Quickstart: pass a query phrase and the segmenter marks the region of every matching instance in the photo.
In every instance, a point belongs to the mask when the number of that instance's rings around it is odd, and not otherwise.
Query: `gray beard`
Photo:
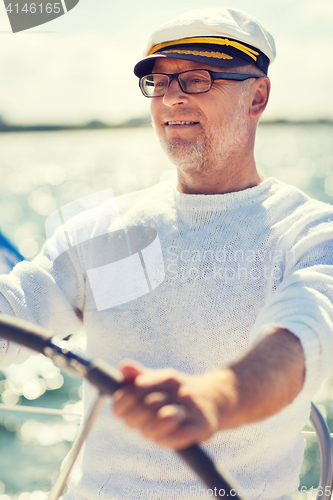
[[[170,141],[161,141],[162,146],[168,156],[178,169],[184,172],[194,171],[201,172],[208,172],[227,164],[230,165],[243,148],[247,138],[247,132],[244,123],[243,117],[239,114],[234,121],[222,130],[215,130],[213,136],[207,137],[202,137],[190,142],[180,139],[174,139]]]
[[[160,137],[162,147],[170,159],[177,167],[180,171],[195,172],[207,172],[221,168],[221,164],[230,165],[235,158],[239,156],[247,141],[249,132],[246,117],[246,93],[244,88],[238,102],[239,107],[232,117],[229,123],[224,124],[221,128],[212,130],[209,135],[201,136],[195,140],[191,141],[187,141],[182,139],[173,139],[169,141],[164,140]]]
[[[167,155],[170,159],[177,167],[179,170],[186,171],[190,170],[193,171],[205,171],[209,170],[210,161],[207,161],[209,157],[209,149],[206,138],[204,141],[197,139],[191,143],[180,139],[175,139],[168,142],[162,142],[162,146]]]

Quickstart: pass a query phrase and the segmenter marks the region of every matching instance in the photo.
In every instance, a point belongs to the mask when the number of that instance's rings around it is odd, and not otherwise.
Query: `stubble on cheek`
[[[159,129],[152,123],[153,127],[157,134],[163,149],[172,162],[181,170],[185,171],[190,170],[200,170],[207,169],[206,160],[208,156],[210,148],[209,146],[209,142],[204,134],[198,134],[198,137],[192,139],[174,138],[168,139],[164,129]]]
[[[173,139],[169,141],[162,142],[162,146],[173,163],[181,170],[206,170],[208,166],[206,161],[209,153],[209,149],[206,138],[197,138],[190,141],[187,141],[179,139]]]
[[[180,138],[181,137],[168,139],[164,125],[155,125],[153,121],[152,123],[161,143],[163,149],[172,162],[182,171],[195,171],[208,172],[218,168],[222,161],[224,163],[232,162],[242,148],[247,137],[246,102],[246,92],[245,90],[240,94],[238,105],[233,115],[229,117],[229,120],[222,123],[210,123],[203,128],[199,123],[196,137],[188,139]],[[189,113],[193,121],[194,113]],[[186,120],[185,113],[182,119]]]

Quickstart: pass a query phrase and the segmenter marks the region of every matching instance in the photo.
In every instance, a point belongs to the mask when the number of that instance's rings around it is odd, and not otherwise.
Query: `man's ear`
[[[250,116],[254,118],[258,117],[262,114],[265,109],[267,105],[270,92],[270,81],[268,77],[259,77],[254,83],[252,89],[252,102],[250,108]]]

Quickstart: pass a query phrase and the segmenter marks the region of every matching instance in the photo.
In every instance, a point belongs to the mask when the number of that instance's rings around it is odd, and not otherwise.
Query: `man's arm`
[[[46,244],[39,255],[31,262],[22,262],[16,265],[12,272],[8,275],[0,276],[0,312],[38,325],[50,330],[55,334],[63,337],[74,332],[80,328],[82,324],[80,313],[83,309],[84,299],[84,275],[73,269],[69,269],[69,273],[56,271],[53,267],[53,263],[48,256],[48,248]],[[33,352],[18,344],[0,338],[0,369],[2,370],[14,363],[20,363],[26,360]]]
[[[177,449],[184,448],[194,443],[207,440],[217,431],[229,429],[262,420],[273,415],[292,402],[302,388],[305,376],[305,361],[302,347],[298,338],[287,330],[276,328],[250,351],[244,358],[229,367],[197,375],[188,375],[172,369],[152,370],[130,362],[122,364],[122,371],[128,384],[124,389],[117,391],[114,400],[114,411],[117,416],[123,418],[130,427],[139,428],[145,437],[155,440],[159,445]],[[180,405],[185,411],[185,419],[179,419],[179,409],[173,404]]]

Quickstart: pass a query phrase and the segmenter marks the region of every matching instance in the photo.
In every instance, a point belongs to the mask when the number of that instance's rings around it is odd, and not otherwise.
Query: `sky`
[[[205,6],[198,0],[156,0],[152,2],[133,0],[80,0],[77,6],[63,16],[48,23],[23,32],[12,33],[4,3],[0,0],[0,114],[6,121],[23,124],[50,123],[76,124],[96,119],[115,124],[149,114],[149,101],[141,95],[137,79],[133,73],[133,66],[141,57],[149,35],[161,24],[189,10],[206,7],[230,7],[242,9],[254,17],[273,34],[277,48],[277,58],[268,72],[272,82],[271,99],[265,114],[266,119],[333,119],[333,67],[332,60],[333,38],[333,1],[327,0],[205,0]]]

